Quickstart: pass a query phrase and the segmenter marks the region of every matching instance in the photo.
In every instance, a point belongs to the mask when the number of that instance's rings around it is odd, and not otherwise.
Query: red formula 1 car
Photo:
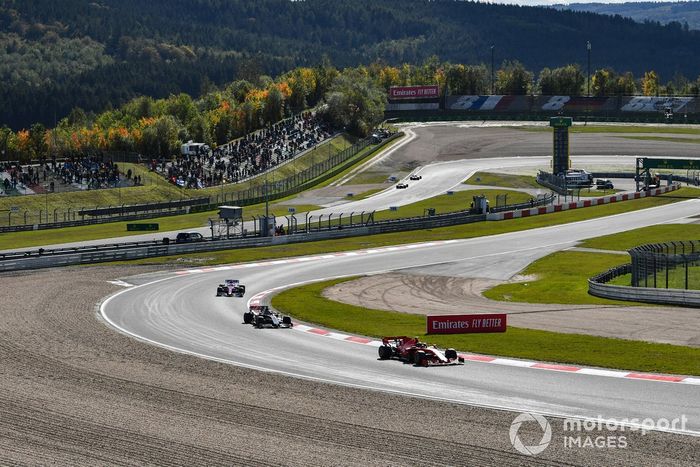
[[[378,348],[379,358],[383,360],[390,359],[397,359],[407,363],[411,363],[417,366],[444,365],[454,365],[463,363],[464,359],[458,356],[454,348],[443,351],[435,347],[421,342],[416,338],[404,336],[397,336],[395,337],[383,337],[381,346]]]

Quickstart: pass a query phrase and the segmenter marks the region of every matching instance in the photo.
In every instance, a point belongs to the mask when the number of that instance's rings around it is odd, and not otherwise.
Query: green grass
[[[356,155],[353,164],[336,175],[316,185],[314,188],[318,188],[325,187],[336,181],[342,179],[361,164],[368,160],[376,154],[378,150],[384,151],[399,143],[403,138],[403,133],[400,133],[401,136],[379,147],[373,145],[369,146]]]
[[[36,195],[5,197],[0,197],[0,212],[14,206],[19,207],[21,211],[29,211],[35,217],[39,210],[45,210],[47,205],[50,213],[58,208],[62,220],[62,213],[69,208],[75,211],[83,207],[108,206],[118,206],[124,204],[135,204],[200,197],[219,196],[223,193],[231,193],[262,185],[264,181],[263,177],[235,184],[228,184],[223,187],[212,187],[198,190],[180,188],[168,182],[161,176],[138,164],[118,163],[121,171],[125,172],[130,168],[135,175],[141,175],[144,186],[83,191],[59,192],[46,195]],[[282,179],[306,169],[312,165],[326,159],[348,147],[355,142],[354,138],[345,135],[334,138],[330,141],[320,145],[314,150],[270,172],[267,177],[270,182]],[[368,155],[375,147],[371,146],[362,153]],[[0,223],[5,224],[8,216],[1,216]],[[13,217],[16,224],[21,217],[16,213]]]
[[[378,188],[374,189],[371,189],[363,192],[359,194],[355,194],[351,197],[346,195],[346,199],[350,201],[355,201],[364,199],[369,197],[377,193],[382,191],[387,188]]]
[[[384,172],[378,172],[366,171],[357,174],[350,179],[349,184],[367,184],[384,183],[388,181],[389,175]]]
[[[560,251],[542,258],[529,265],[521,274],[537,277],[536,279],[524,282],[502,284],[485,291],[484,296],[494,300],[533,303],[584,304],[622,304],[629,305],[630,302],[616,301],[596,297],[588,294],[588,279],[613,267],[630,262],[627,256],[575,251]]]
[[[700,224],[661,224],[628,231],[606,236],[598,237],[583,241],[579,246],[589,248],[608,250],[624,251],[643,244],[670,242],[672,241],[700,239]]]
[[[429,241],[470,238],[531,229],[580,221],[663,205],[679,201],[685,198],[694,198],[695,190],[684,188],[669,194],[617,203],[538,216],[501,221],[485,222],[431,229],[413,231],[409,233],[400,232],[296,244],[185,255],[151,258],[129,262],[128,264],[172,264],[195,263],[199,265],[207,265],[240,262],[334,252]]]
[[[700,349],[678,346],[574,334],[567,334],[511,327],[504,333],[490,334],[435,335],[425,336],[425,317],[413,314],[368,309],[329,300],[321,296],[325,288],[350,279],[342,279],[316,283],[284,291],[273,297],[272,304],[275,308],[300,320],[349,333],[380,338],[389,335],[400,335],[417,336],[441,347],[452,347],[462,351],[511,357],[642,371],[689,375],[700,375]]]
[[[0,249],[7,250],[44,245],[84,241],[107,238],[120,237],[143,234],[149,232],[126,232],[126,224],[135,222],[158,223],[160,231],[184,230],[209,225],[208,218],[218,218],[218,210],[198,213],[149,219],[141,221],[117,222],[98,224],[86,226],[8,233],[0,234]],[[317,205],[285,204],[270,203],[269,212],[277,216],[288,215],[288,208],[293,207],[299,212],[320,209]],[[266,205],[262,204],[247,206],[243,208],[245,219],[264,214]]]
[[[491,206],[496,206],[497,197],[507,195],[507,200],[509,204],[521,203],[526,202],[532,198],[529,194],[521,192],[509,190],[483,189],[485,190],[474,190],[456,191],[451,195],[445,194],[430,198],[406,205],[398,207],[396,211],[385,210],[376,212],[375,216],[375,220],[393,219],[410,217],[423,216],[426,208],[435,208],[436,214],[440,214],[469,209],[475,195],[483,195],[487,197]]]
[[[537,183],[534,176],[519,175],[487,172],[478,172],[462,183],[466,184],[475,185],[497,186],[511,188],[542,188],[542,186]]]

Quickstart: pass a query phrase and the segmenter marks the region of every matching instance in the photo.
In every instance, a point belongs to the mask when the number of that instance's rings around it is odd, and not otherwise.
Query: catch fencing
[[[673,289],[686,289],[700,290],[700,239],[643,245],[629,250],[631,258],[631,286],[636,287],[643,287]]]

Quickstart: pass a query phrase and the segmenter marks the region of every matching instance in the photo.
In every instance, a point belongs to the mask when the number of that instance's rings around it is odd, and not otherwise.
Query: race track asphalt
[[[231,269],[195,271],[191,274],[176,275],[125,290],[103,304],[102,315],[116,328],[130,335],[167,348],[249,367],[324,381],[504,409],[538,411],[552,415],[616,418],[675,418],[684,415],[690,419],[685,431],[700,434],[700,385],[633,381],[598,375],[584,375],[468,362],[464,367],[417,370],[407,365],[376,361],[376,349],[290,330],[259,330],[241,324],[246,301],[214,297],[216,285],[227,278],[236,278],[246,284],[248,297],[270,289],[342,275],[356,275],[430,265],[447,264],[456,269],[461,264],[504,272],[557,250],[572,246],[577,240],[623,231],[655,223],[671,222],[697,213],[700,201],[691,200],[649,210],[645,216],[630,213],[559,226],[410,248],[398,247],[348,255],[321,255],[301,261],[277,261],[235,266]]]

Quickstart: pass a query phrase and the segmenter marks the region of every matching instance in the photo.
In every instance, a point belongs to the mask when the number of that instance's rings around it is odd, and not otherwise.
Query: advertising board
[[[431,315],[426,317],[427,330],[427,334],[451,334],[474,333],[486,333],[505,332],[507,325],[507,314],[465,314],[463,315]]]

